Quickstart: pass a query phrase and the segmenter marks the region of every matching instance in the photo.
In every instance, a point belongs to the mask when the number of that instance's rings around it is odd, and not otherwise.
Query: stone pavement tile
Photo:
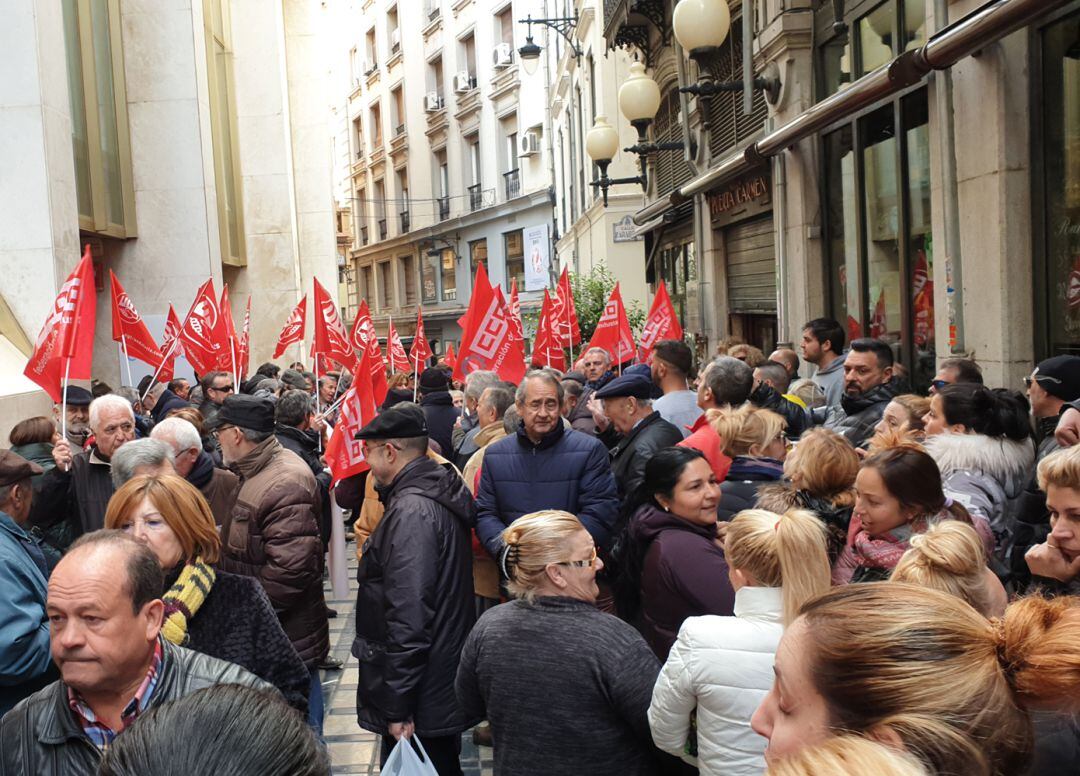
[[[324,719],[324,737],[336,739],[346,737],[350,740],[375,741],[375,735],[360,728],[357,722],[355,713],[350,712],[341,714],[337,713],[325,714]]]
[[[356,769],[356,766],[369,766],[374,757],[377,761],[377,747],[375,742],[329,742],[328,747],[334,772],[339,773],[339,767]]]

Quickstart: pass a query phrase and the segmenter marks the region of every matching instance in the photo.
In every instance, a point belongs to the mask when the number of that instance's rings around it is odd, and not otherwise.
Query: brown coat
[[[495,561],[484,548],[474,542],[473,565],[474,588],[476,595],[486,598],[498,600],[500,596],[499,587],[499,573]],[[477,479],[481,468],[485,450],[488,445],[507,436],[501,420],[482,429],[475,438],[478,449],[468,460],[463,473],[466,484],[475,497]]]
[[[329,646],[327,615],[322,585],[323,553],[317,518],[320,508],[319,489],[310,468],[303,460],[280,445],[276,438],[270,437],[229,467],[240,477],[240,487],[232,514],[222,528],[223,556],[220,564],[223,570],[257,578],[262,584],[292,644],[308,667],[326,656]]]
[[[240,478],[231,471],[215,467],[210,479],[200,490],[209,505],[215,521],[219,527],[226,522],[235,505],[240,486]]]

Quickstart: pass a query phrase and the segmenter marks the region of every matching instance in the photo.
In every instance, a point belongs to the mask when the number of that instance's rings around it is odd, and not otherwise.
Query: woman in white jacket
[[[695,745],[693,731],[696,713],[696,763],[702,776],[760,776],[765,767],[764,751],[767,741],[750,729],[751,716],[774,684],[773,659],[784,625],[794,619],[802,603],[830,588],[830,573],[824,526],[811,511],[794,509],[782,515],[756,509],[742,511],[730,522],[724,542],[730,581],[735,591],[734,617],[714,616],[687,618],[656,683],[648,715],[654,742],[661,749],[694,763]]]

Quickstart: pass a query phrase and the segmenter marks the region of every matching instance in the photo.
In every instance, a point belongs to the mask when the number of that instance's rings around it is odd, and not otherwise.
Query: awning
[[[1071,0],[993,0],[978,10],[938,32],[922,47],[902,54],[891,62],[862,77],[843,90],[817,103],[791,121],[717,163],[707,171],[636,213],[633,218],[636,225],[644,224],[660,216],[666,210],[745,173],[752,167],[778,154],[802,140],[878,101],[917,83],[930,71],[947,69],[961,59],[1054,11]]]

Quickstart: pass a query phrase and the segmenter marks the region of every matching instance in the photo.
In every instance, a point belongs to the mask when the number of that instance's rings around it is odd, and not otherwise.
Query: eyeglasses
[[[1038,375],[1034,376],[1028,376],[1023,378],[1026,387],[1030,388],[1033,382],[1040,382],[1045,381],[1054,384],[1061,384],[1062,380],[1046,375]]]
[[[214,439],[218,439],[221,432],[233,428],[237,427],[233,425],[224,425],[214,429],[211,433]]]
[[[947,382],[949,381],[939,379],[931,381],[931,386],[937,390],[941,390],[952,383]]]
[[[218,386],[211,386],[210,389],[218,392],[231,393],[235,392],[235,388],[233,384],[229,384],[229,385],[217,387]]]
[[[377,444],[372,444],[365,440],[361,440],[361,448],[364,453],[365,457],[369,457],[373,451],[383,447],[391,447],[399,451],[402,449],[388,442]]]
[[[559,562],[554,565],[561,565],[581,568],[586,567],[593,567],[597,558],[597,551],[595,545],[591,552],[591,556],[585,560],[575,560]]]

